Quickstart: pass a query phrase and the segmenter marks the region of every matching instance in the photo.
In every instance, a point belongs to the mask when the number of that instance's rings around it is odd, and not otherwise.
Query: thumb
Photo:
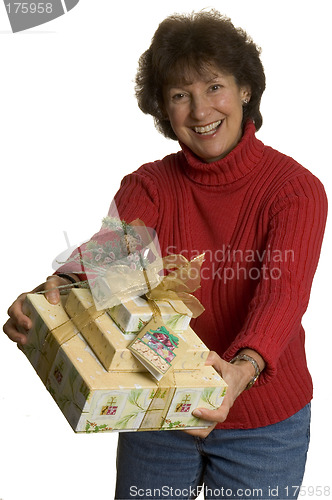
[[[46,290],[45,296],[48,301],[53,305],[57,304],[60,300],[60,293],[58,288],[57,287],[59,284],[59,278],[55,276],[50,276],[52,277],[48,277],[46,282],[45,283],[45,292]]]
[[[195,408],[197,409],[193,410],[192,414],[194,417],[213,422],[215,422],[217,421],[216,414],[216,410],[211,410],[204,408]]]

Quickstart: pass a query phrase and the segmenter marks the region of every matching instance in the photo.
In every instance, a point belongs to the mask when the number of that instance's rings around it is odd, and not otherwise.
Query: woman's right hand
[[[3,330],[9,338],[11,340],[21,345],[27,344],[27,335],[21,332],[22,330],[28,332],[32,325],[31,319],[23,313],[23,303],[28,293],[23,293],[15,300],[8,310],[8,314],[10,317],[3,327]],[[51,304],[57,304],[60,299],[60,293],[58,287],[70,283],[66,279],[55,275],[48,277],[45,283],[41,284],[29,293],[34,293],[40,291],[46,291],[45,296]]]

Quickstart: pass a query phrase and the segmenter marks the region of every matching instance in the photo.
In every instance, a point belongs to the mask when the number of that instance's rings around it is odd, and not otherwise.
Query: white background
[[[168,0],[164,2],[138,0],[115,3],[110,0],[81,0],[77,7],[61,18],[27,32],[12,34],[4,6],[0,1],[0,71],[1,265],[1,323],[6,322],[6,310],[16,296],[42,282],[52,271],[51,264],[55,256],[66,248],[65,230],[72,245],[88,237],[97,230],[122,177],[142,164],[159,158],[179,148],[174,141],[166,140],[154,130],[152,119],[141,114],[135,102],[133,81],[139,56],[147,47],[158,24],[167,14],[216,7],[231,18],[235,25],[244,27],[263,49],[262,58],[268,80],[262,106],[264,125],[258,135],[264,142],[295,158],[321,179],[328,193],[332,192],[331,159],[331,117],[330,24],[331,8],[329,0],[312,2],[301,1],[231,0],[207,3],[202,0]],[[75,435],[67,422],[23,355],[4,335],[0,335],[0,498],[7,500],[55,500],[113,498],[115,471],[116,434]],[[314,380],[315,396],[313,404],[312,437],[304,486],[331,486],[330,456],[324,454],[331,446],[331,393],[330,370],[332,352],[330,314],[332,277],[328,257],[331,252],[331,231],[328,226],[320,262],[314,282],[310,305],[304,319],[307,336],[308,363]]]

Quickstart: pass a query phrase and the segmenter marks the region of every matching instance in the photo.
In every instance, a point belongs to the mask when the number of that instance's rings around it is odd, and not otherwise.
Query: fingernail
[[[199,418],[199,416],[200,418],[202,414],[200,410],[196,409],[191,413],[194,415],[194,416]]]
[[[48,291],[47,297],[48,301],[53,304],[56,304],[57,302],[57,296],[56,292],[50,291],[49,293]]]

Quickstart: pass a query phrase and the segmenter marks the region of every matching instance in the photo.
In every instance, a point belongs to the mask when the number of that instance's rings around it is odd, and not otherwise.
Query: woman
[[[119,435],[117,498],[194,498],[204,482],[206,498],[296,498],[303,476],[309,440],[310,410],[312,384],[306,363],[301,319],[307,307],[312,280],[317,266],[326,219],[327,203],[323,186],[318,179],[292,159],[262,144],[254,135],[263,123],[259,107],[266,80],[257,47],[243,30],[235,29],[229,20],[213,11],[183,16],[172,16],[161,23],[155,34],[150,47],[141,57],[137,77],[137,98],[141,110],[153,116],[157,127],[165,136],[179,141],[182,151],[155,162],[146,164],[124,179],[115,199],[121,218],[130,221],[138,217],[157,231],[163,254],[183,252],[189,259],[205,251],[206,257],[202,270],[202,285],[197,295],[207,310],[191,325],[212,351],[208,360],[222,375],[230,387],[219,410],[195,409],[193,413],[211,422],[210,428],[205,431],[124,433]],[[3,329],[12,340],[24,343],[26,338],[18,332],[17,325],[29,327],[29,319],[22,314],[23,293],[9,309],[10,318]],[[48,278],[46,285],[49,301],[58,301],[56,286],[78,279],[73,275]]]

